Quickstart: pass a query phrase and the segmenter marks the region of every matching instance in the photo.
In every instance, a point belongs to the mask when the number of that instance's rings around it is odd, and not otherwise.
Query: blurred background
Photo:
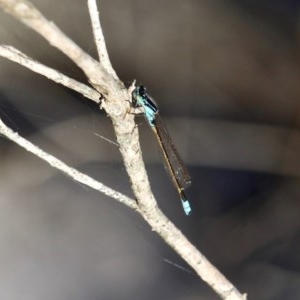
[[[152,188],[161,208],[189,239],[242,292],[248,293],[250,299],[300,299],[300,137],[299,133],[300,111],[299,32],[300,26],[299,1],[226,0],[196,1],[98,0],[101,20],[111,60],[117,73],[128,87],[134,79],[146,86],[159,105],[161,114],[192,176],[192,186],[187,191],[193,207],[193,216],[185,217],[175,190],[164,168],[155,139],[142,116],[137,118],[143,152]],[[62,300],[143,299],[220,299],[194,273],[148,226],[138,215],[120,204],[67,178],[37,158],[2,137],[0,143],[0,298],[8,300],[50,299]],[[0,116],[5,123],[38,146],[124,194],[133,197],[127,175],[124,169],[109,118],[94,104],[73,92],[2,58],[0,62]],[[36,34],[0,10],[0,43],[12,45],[33,58],[82,82],[87,82],[83,74],[71,61]],[[92,56],[97,57],[85,1],[33,0],[33,4]]]

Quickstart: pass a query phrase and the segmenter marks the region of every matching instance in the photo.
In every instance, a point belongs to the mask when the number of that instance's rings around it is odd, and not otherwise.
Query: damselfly
[[[148,123],[152,129],[155,135],[164,158],[166,163],[166,165],[172,180],[179,194],[185,214],[190,215],[192,210],[189,202],[183,190],[191,185],[191,179],[188,173],[187,169],[177,151],[165,126],[158,112],[158,107],[154,101],[151,97],[147,95],[145,87],[141,86],[137,86],[132,93],[133,103],[133,107],[142,107],[144,110],[144,115]]]

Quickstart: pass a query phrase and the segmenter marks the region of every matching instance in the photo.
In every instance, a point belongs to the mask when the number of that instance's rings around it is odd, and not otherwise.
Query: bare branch
[[[100,21],[98,7],[97,9],[97,4],[95,0],[88,0],[88,7],[90,15],[93,32],[94,36],[94,40],[96,44],[97,49],[99,58],[99,60],[102,65],[113,78],[118,79],[114,69],[112,67],[107,50]]]
[[[102,105],[112,120],[120,150],[123,157],[126,169],[132,183],[132,187],[138,203],[98,183],[95,188],[112,197],[117,193],[119,201],[134,209],[138,210],[151,227],[155,231],[196,271],[198,275],[214,289],[225,300],[239,300],[246,299],[246,295],[241,295],[237,289],[211,264],[207,260],[184,236],[166,216],[159,209],[152,193],[142,157],[139,141],[138,130],[134,122],[134,115],[127,114],[131,92],[124,87],[123,83],[119,81],[114,72],[110,72],[111,68],[99,20],[94,23],[97,12],[95,8],[95,3],[89,0],[91,15],[94,25],[94,31],[99,43],[97,47],[101,58],[100,63],[94,60],[58,29],[53,23],[48,21],[33,5],[26,0],[0,0],[1,7],[46,38],[51,44],[59,49],[73,60],[85,73],[94,87],[106,96]],[[0,122],[0,132],[10,139],[46,161],[56,168],[62,167],[67,175],[72,177],[79,176],[78,181],[88,185],[94,183],[93,179],[76,171],[26,140]]]
[[[0,118],[0,134],[4,136],[10,140],[14,142],[23,148],[32,153],[40,158],[45,161],[53,167],[59,170],[76,181],[81,183],[95,190],[99,191],[108,196],[113,198],[119,202],[122,203],[135,210],[139,210],[138,209],[136,202],[128,197],[108,187],[101,183],[69,166],[52,155],[44,151],[29,141],[20,136],[15,132],[4,124]]]
[[[151,211],[146,213],[141,211],[142,215],[152,228],[152,230],[156,231],[164,240],[171,247],[188,263],[207,284],[211,286],[222,299],[231,300],[246,300],[247,294],[242,295],[218,270],[215,266],[210,263],[203,254],[199,252],[173,223],[156,207]]]
[[[108,94],[111,87],[111,82],[109,85],[109,80],[110,76],[107,76],[107,72],[102,65],[85,52],[68,37],[52,22],[48,20],[35,8],[33,4],[26,0],[0,0],[0,7],[20,21],[22,22],[45,38],[52,46],[56,47],[76,63],[85,73],[92,84],[97,82],[97,86],[102,94]]]
[[[0,56],[4,57],[10,60],[20,64],[25,67],[52,80],[53,81],[80,93],[87,98],[97,103],[100,103],[100,94],[94,89],[63,74],[56,70],[46,66],[34,60],[18,50],[13,47],[4,45],[0,45]]]

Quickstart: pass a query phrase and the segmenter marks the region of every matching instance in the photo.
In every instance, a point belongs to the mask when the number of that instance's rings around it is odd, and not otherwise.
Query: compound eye
[[[143,86],[139,86],[139,92],[141,95],[145,95],[146,93],[146,88]]]

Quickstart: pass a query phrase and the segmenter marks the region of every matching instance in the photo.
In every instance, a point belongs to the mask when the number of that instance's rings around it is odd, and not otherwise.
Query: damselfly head
[[[140,92],[138,93],[143,96],[146,95],[146,87],[145,87],[142,85],[139,86],[138,85],[136,89]]]

